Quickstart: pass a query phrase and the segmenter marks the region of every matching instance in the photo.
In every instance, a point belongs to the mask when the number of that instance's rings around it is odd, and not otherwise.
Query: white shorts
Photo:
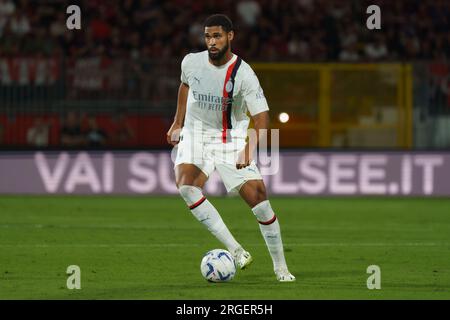
[[[180,164],[193,164],[199,168],[208,178],[216,168],[226,188],[227,192],[234,191],[239,191],[240,187],[248,180],[261,180],[263,179],[254,161],[247,167],[240,169],[236,169],[236,163],[239,152],[245,147],[245,140],[236,138],[227,143],[222,143],[221,139],[208,139],[184,132],[180,133],[180,141],[177,146],[175,167]]]

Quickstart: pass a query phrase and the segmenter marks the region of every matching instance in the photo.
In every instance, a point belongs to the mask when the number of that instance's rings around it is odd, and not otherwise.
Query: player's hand
[[[179,143],[181,127],[182,126],[174,122],[171,126],[166,135],[167,142],[171,145],[175,146],[176,145]]]
[[[245,148],[239,153],[238,158],[236,163],[236,167],[237,169],[241,169],[246,167],[249,166],[252,160],[252,154],[250,151],[250,149],[249,144],[246,144]]]

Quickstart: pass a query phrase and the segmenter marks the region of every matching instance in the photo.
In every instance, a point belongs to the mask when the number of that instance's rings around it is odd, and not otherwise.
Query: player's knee
[[[176,175],[176,185],[178,189],[182,186],[184,185],[188,185],[190,184],[186,182],[184,178],[184,176],[178,177],[180,176]]]
[[[185,175],[180,175],[179,178],[176,174],[176,186],[179,188],[184,185],[189,186],[197,187],[202,185],[201,181],[200,180],[195,178],[190,175],[184,174]]]
[[[185,201],[188,205],[195,203],[200,200],[203,196],[202,190],[199,188],[195,186],[189,185],[182,185],[178,187],[179,192],[181,196]]]
[[[241,195],[245,200],[249,206],[253,208],[255,206],[262,202],[267,200],[267,196],[265,187],[263,183],[261,183],[254,181],[251,181],[247,182],[241,187],[240,192]]]
[[[265,191],[263,192],[258,192],[256,196],[256,203],[258,204],[262,202],[267,200],[267,197]]]
[[[255,191],[253,199],[253,204],[254,206],[259,204],[267,200],[266,190],[265,190],[264,186],[259,186],[259,184]]]

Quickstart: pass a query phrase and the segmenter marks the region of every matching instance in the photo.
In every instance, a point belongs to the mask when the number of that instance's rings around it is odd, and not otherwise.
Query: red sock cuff
[[[203,203],[206,199],[206,198],[204,195],[200,200],[193,204],[189,206],[190,211],[191,210],[197,207]]]
[[[277,218],[275,214],[274,214],[273,218],[265,222],[259,221],[258,222],[263,225],[269,225],[276,221]]]

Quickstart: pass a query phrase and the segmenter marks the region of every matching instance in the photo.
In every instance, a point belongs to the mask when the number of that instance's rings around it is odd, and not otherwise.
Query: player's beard
[[[227,43],[222,49],[217,51],[218,52],[213,53],[209,50],[212,48],[208,49],[209,58],[214,61],[218,61],[222,59],[225,55],[229,48],[229,44],[227,41]]]

